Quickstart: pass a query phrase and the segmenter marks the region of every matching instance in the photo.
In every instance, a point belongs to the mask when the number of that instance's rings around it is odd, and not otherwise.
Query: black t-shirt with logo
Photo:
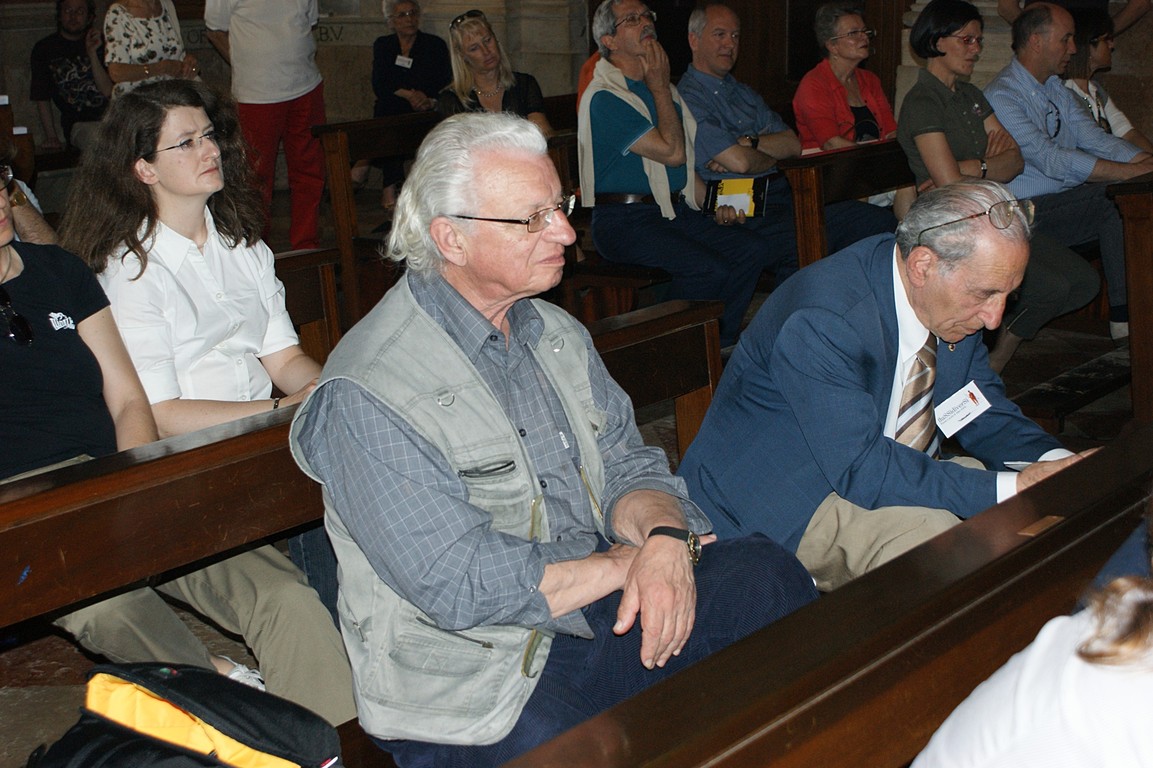
[[[84,39],[68,40],[57,32],[35,43],[31,56],[30,99],[36,101],[52,100],[60,111],[62,127],[66,138],[70,137],[72,126],[77,122],[100,121],[109,99],[102,94],[95,82]],[[103,58],[103,47],[98,54]]]
[[[12,309],[27,320],[33,329],[33,343],[22,347],[7,337],[8,316],[0,316],[0,479],[85,454],[98,456],[116,452],[115,427],[103,396],[103,379],[97,359],[76,330],[77,325],[110,304],[91,270],[76,256],[58,247],[12,242],[24,265],[23,273],[2,284],[12,302]]]

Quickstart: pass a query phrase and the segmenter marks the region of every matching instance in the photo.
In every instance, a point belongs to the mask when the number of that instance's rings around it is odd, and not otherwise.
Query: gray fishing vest
[[[340,564],[339,619],[353,674],[360,722],[367,732],[383,739],[411,739],[451,744],[488,744],[502,739],[514,727],[546,661],[552,634],[516,626],[484,626],[448,632],[383,583],[346,529],[325,490],[326,525]],[[377,397],[440,451],[468,487],[468,502],[490,513],[493,529],[526,539],[549,540],[549,526],[540,487],[518,432],[457,343],[415,302],[406,279],[396,286],[335,348],[320,380],[349,379]],[[533,301],[544,320],[545,329],[533,353],[557,393],[576,437],[599,531],[604,534],[600,505],[604,488],[604,468],[596,440],[605,415],[594,405],[588,373],[588,351],[576,320],[551,304]],[[297,433],[312,400],[304,401],[294,419],[291,440],[293,454],[303,470],[319,481],[299,451]],[[382,509],[380,515],[408,513],[403,509]]]

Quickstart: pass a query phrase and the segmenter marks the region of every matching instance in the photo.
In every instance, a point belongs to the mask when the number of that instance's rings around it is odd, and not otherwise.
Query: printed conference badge
[[[938,426],[946,438],[951,437],[971,421],[991,407],[989,402],[972,379],[971,381],[935,408],[935,417]]]

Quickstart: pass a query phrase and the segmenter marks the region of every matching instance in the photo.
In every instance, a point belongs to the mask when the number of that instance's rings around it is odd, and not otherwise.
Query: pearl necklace
[[[495,89],[488,91],[483,91],[476,89],[478,97],[486,98],[490,97],[495,96],[500,93],[504,90],[504,85],[498,83]]]

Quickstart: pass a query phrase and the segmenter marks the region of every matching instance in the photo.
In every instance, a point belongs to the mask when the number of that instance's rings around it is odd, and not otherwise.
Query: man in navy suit
[[[836,587],[1077,460],[1007,400],[1002,383],[989,367],[981,331],[999,326],[1007,296],[1018,287],[1026,267],[1031,209],[994,181],[964,181],[921,195],[894,235],[870,237],[794,275],[773,293],[737,345],[700,432],[679,468],[693,498],[708,514],[721,538],[759,531],[795,552],[824,591]],[[932,368],[930,388],[919,393],[924,445],[908,445],[902,413],[919,365]],[[953,434],[970,458],[937,460],[939,438]],[[924,349],[936,347],[936,362],[924,365]],[[1030,462],[1019,472],[1008,471],[1006,463]]]

